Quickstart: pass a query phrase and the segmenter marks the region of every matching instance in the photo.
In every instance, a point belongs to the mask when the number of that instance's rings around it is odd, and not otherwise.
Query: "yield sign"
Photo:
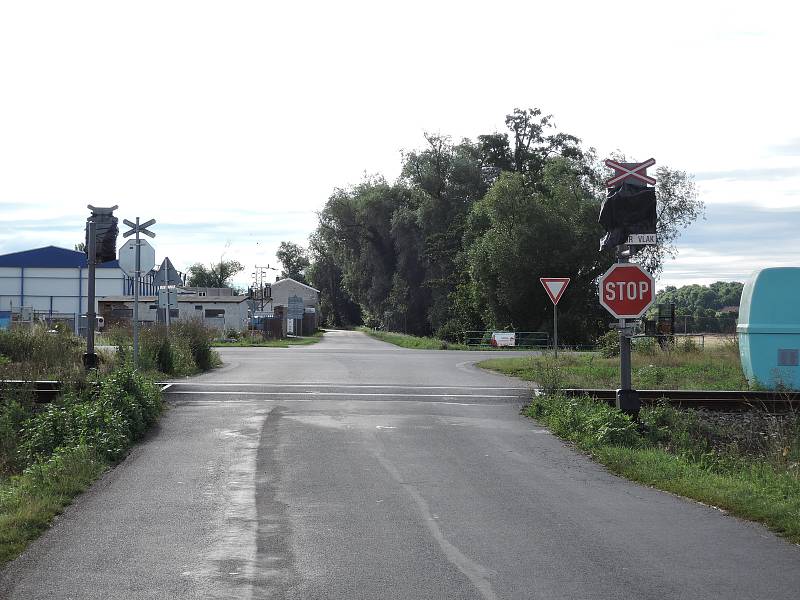
[[[542,277],[540,281],[548,294],[554,305],[557,305],[571,278],[546,278]]]
[[[647,176],[646,169],[656,163],[655,159],[651,158],[641,163],[620,163],[609,159],[605,160],[605,165],[615,170],[615,175],[606,182],[607,187],[613,187],[616,185],[621,184],[630,179],[634,179],[649,185],[655,185],[656,181],[654,178]]]

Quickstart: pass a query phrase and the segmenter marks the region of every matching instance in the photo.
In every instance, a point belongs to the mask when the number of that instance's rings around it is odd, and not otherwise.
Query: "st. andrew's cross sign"
[[[646,171],[648,167],[653,166],[656,162],[653,157],[641,163],[620,163],[610,159],[605,159],[605,165],[614,170],[616,174],[606,182],[606,186],[610,188],[620,185],[627,181],[640,185],[655,185],[656,181],[654,178],[647,176]]]

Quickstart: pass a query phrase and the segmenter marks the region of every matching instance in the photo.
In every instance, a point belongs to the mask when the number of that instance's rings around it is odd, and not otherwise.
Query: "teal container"
[[[744,286],[740,306],[738,329],[741,361],[744,373],[751,385],[757,385],[769,389],[778,388],[800,390],[800,267],[784,267],[780,268],[765,268],[755,272]]]

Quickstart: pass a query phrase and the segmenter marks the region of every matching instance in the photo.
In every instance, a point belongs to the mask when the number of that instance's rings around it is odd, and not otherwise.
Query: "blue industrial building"
[[[7,254],[0,256],[0,311],[20,312],[23,307],[28,308],[37,316],[67,316],[74,317],[87,312],[88,268],[87,257],[83,252],[50,246]],[[116,260],[96,265],[96,294],[98,299],[108,296],[127,296],[133,294],[133,280],[121,270]],[[154,295],[158,292],[152,272],[142,277],[141,295]]]

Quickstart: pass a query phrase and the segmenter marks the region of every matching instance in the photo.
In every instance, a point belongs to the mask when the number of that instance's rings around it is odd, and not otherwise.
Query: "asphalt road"
[[[740,521],[712,508],[621,480],[572,450],[518,412],[528,392],[522,383],[473,368],[480,353],[402,350],[355,333],[333,332],[315,346],[280,349],[224,349],[225,368],[172,385],[167,392],[171,407],[152,436],[65,512],[52,529],[0,575],[0,597],[18,599],[160,599],[164,598],[413,599],[797,599],[800,594],[800,548],[784,542],[760,526]]]

